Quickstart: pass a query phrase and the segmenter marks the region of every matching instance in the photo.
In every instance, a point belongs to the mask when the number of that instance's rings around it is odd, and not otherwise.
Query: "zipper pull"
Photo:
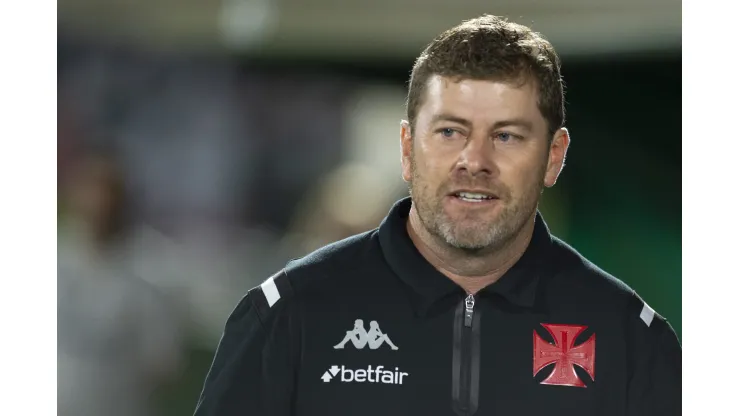
[[[469,294],[465,301],[465,310],[464,327],[472,327],[473,315],[474,311],[475,299],[473,295]]]

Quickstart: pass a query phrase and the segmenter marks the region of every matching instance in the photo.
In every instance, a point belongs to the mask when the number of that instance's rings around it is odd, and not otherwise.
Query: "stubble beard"
[[[514,239],[536,211],[544,186],[541,180],[526,190],[523,196],[513,201],[510,192],[505,192],[501,201],[504,205],[502,210],[493,221],[486,222],[476,218],[472,213],[469,217],[455,219],[451,218],[444,210],[443,201],[446,195],[443,188],[435,190],[419,176],[415,159],[411,157],[412,181],[408,184],[411,197],[419,218],[425,229],[434,237],[453,248],[473,254],[485,254],[499,250],[504,247]],[[546,166],[542,166],[536,178],[543,178]]]

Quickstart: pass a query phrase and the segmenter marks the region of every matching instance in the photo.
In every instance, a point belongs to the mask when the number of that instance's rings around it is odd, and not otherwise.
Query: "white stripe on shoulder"
[[[640,314],[640,317],[645,323],[648,327],[650,326],[653,320],[655,315],[655,311],[645,302],[642,310]]]
[[[280,294],[278,290],[273,277],[271,277],[262,283],[260,287],[261,287],[262,291],[265,296],[268,303],[269,307],[272,307],[280,298]]]

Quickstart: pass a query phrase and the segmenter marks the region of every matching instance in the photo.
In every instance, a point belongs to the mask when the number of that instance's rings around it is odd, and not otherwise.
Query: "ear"
[[[544,180],[544,186],[549,187],[547,188],[554,186],[563,168],[567,152],[570,142],[570,136],[568,130],[565,128],[560,128],[554,135],[550,145],[547,168]]]
[[[409,182],[412,180],[412,161],[413,143],[410,123],[405,120],[401,120],[400,137],[401,155],[402,169],[402,176],[404,181]]]

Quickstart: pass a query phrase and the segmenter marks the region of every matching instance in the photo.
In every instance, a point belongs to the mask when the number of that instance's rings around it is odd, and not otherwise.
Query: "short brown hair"
[[[491,15],[485,15],[466,21],[442,33],[427,46],[415,62],[410,79],[406,105],[408,119],[413,131],[415,119],[423,98],[429,78],[435,75],[457,79],[518,81],[523,84],[531,80],[536,81],[539,92],[538,106],[543,116],[548,122],[550,137],[560,128],[564,126],[565,118],[563,83],[560,72],[560,60],[552,45],[538,33],[525,26]]]

